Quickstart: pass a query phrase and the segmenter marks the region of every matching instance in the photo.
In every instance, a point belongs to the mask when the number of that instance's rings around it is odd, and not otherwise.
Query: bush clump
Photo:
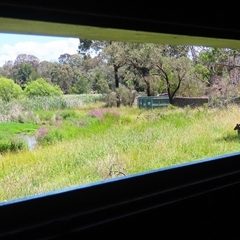
[[[63,93],[59,86],[55,86],[50,84],[47,82],[42,78],[38,78],[37,80],[33,81],[30,82],[25,85],[24,94],[29,98],[41,96],[41,97],[46,96],[52,97],[53,96],[58,96],[63,95]]]
[[[15,99],[19,99],[23,94],[23,92],[21,88],[18,84],[14,83],[15,82],[11,79],[6,78],[2,77],[0,77],[0,99],[3,101],[9,102],[10,100]]]
[[[136,96],[136,92],[134,92],[126,87],[124,86],[120,86],[119,88],[114,91],[116,92],[111,92],[106,95],[106,107],[119,107],[120,105],[125,106],[132,106],[134,102]]]
[[[1,137],[0,140],[0,153],[9,152],[17,152],[19,151],[28,149],[28,146],[26,142],[22,139],[15,137],[11,137],[9,138],[5,137]]]

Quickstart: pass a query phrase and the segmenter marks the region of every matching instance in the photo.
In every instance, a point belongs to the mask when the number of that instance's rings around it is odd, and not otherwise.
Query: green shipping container
[[[151,96],[147,97],[138,97],[137,102],[139,108],[148,108],[150,109],[162,107],[169,105],[169,98],[165,96]]]

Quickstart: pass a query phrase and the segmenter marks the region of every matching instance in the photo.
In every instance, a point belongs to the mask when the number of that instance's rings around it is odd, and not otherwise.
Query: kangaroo
[[[240,135],[240,124],[236,124],[236,125],[234,129],[235,130],[237,130],[239,135]]]

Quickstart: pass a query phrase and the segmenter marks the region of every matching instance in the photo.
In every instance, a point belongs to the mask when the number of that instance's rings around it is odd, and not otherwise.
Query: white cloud
[[[29,41],[27,42],[20,42],[13,45],[5,44],[2,46],[0,46],[0,66],[2,66],[5,62],[10,60],[13,61],[16,59],[17,55],[22,54],[29,54],[33,55],[39,59],[41,61],[45,60],[50,61],[57,61],[59,56],[64,53],[75,54],[77,53],[77,51],[79,43],[79,39],[75,38],[65,38],[67,39],[45,42],[45,43]]]

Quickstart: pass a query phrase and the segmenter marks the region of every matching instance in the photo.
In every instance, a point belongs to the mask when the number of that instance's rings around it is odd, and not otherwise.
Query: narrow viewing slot
[[[114,178],[121,179],[131,175],[182,164],[239,151],[240,123],[238,118],[240,98],[240,52],[235,49],[198,46],[91,40],[59,37],[47,37],[32,35],[0,34],[0,203],[67,188],[104,181]]]

